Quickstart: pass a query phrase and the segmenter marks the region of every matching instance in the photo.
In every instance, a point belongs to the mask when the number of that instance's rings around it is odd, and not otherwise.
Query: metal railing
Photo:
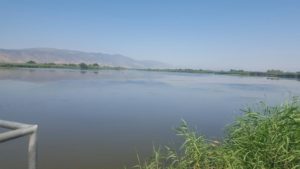
[[[21,137],[28,135],[29,135],[28,154],[28,169],[36,169],[37,163],[36,164],[37,158],[37,131],[38,127],[37,125],[33,125],[20,123],[8,121],[0,120],[0,127],[13,130],[1,133],[0,134],[0,143],[4,142]]]

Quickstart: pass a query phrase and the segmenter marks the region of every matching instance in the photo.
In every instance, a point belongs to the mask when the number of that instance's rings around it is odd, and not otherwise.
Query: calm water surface
[[[276,104],[294,96],[300,95],[300,82],[295,80],[271,80],[259,77],[242,77],[215,75],[179,73],[145,72],[139,71],[99,71],[99,72],[71,70],[21,69],[0,69],[0,119],[31,123],[39,124],[39,168],[46,169],[117,169],[125,166],[129,167],[136,163],[136,151],[142,156],[147,157],[151,153],[152,145],[165,144],[173,145],[178,142],[173,130],[180,123],[180,119],[185,119],[200,132],[211,138],[221,138],[225,127],[240,113],[240,109],[256,104],[261,100],[271,104]],[[26,167],[26,158],[27,138],[24,138],[0,144],[0,169],[17,169]]]

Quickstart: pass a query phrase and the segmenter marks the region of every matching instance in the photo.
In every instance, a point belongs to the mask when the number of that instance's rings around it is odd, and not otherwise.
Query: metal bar
[[[32,127],[36,128],[35,129],[35,132],[32,133],[29,138],[28,151],[28,169],[36,169],[37,153],[37,125],[36,125]]]
[[[22,128],[10,131],[0,134],[0,142],[3,142],[14,139],[30,134],[34,133],[36,130],[36,126],[29,126],[31,127]]]
[[[15,122],[9,121],[0,120],[0,127],[10,129],[17,129],[32,126],[27,124]]]
[[[0,143],[3,142],[18,138],[27,135],[29,135],[28,154],[28,169],[36,169],[37,165],[37,132],[38,126],[36,125],[32,125],[14,122],[8,121],[0,120],[0,127],[6,128],[9,129],[13,129],[12,131],[4,132],[5,133],[0,133]]]

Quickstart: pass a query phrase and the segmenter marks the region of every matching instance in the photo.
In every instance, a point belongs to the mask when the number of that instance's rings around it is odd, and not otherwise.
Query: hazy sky
[[[0,0],[0,48],[21,48],[44,47],[71,49],[96,52],[117,53],[141,60],[155,60],[187,67],[211,69],[221,69],[238,68],[250,70],[283,69],[283,70],[300,71],[300,0],[208,0],[204,1],[198,0],[131,0],[108,0],[104,1],[98,0],[71,0],[67,1],[59,0]]]

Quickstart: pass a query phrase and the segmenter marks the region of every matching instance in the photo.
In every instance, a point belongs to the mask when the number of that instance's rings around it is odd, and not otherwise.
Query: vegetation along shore
[[[91,70],[108,69],[121,70],[126,68],[119,67],[107,66],[103,66],[96,63],[92,64],[88,64],[84,63],[76,64],[71,63],[69,64],[65,64],[47,63],[37,63],[34,61],[29,61],[25,63],[0,63],[0,67],[5,68],[44,68],[69,69],[74,69]]]
[[[239,117],[227,128],[225,136],[223,140],[210,140],[189,128],[187,123],[184,120],[181,125],[176,130],[177,135],[183,139],[183,143],[180,149],[166,146],[163,148],[154,148],[153,156],[148,160],[143,163],[137,155],[138,163],[134,168],[143,169],[230,169],[248,169],[252,168],[263,169],[296,169],[300,168],[300,106],[299,101],[295,101],[274,107],[270,107],[262,104],[260,108],[254,109],[246,109],[241,117]]]
[[[300,80],[300,72],[286,72],[279,70],[269,70],[264,72],[262,71],[254,71],[236,70],[232,69],[228,71],[216,71],[212,70],[194,69],[133,69],[136,70],[145,71],[166,72],[176,72],[189,73],[210,74],[230,75],[247,76],[251,76],[268,77],[273,79],[280,78],[285,78],[296,79]],[[69,63],[71,64],[67,64],[45,63],[37,63],[34,61],[29,61],[25,63],[0,63],[0,68],[55,68],[72,69],[93,70],[99,70],[103,69],[104,70],[108,69],[115,70],[121,70],[132,69],[134,68],[116,67],[115,66],[99,65],[98,63],[90,64],[83,63],[77,64]]]
[[[300,79],[300,72],[286,72],[279,70],[269,70],[264,72],[262,71],[252,71],[238,70],[232,69],[228,71],[216,71],[212,70],[194,69],[143,69],[141,70],[148,71],[153,71],[170,72],[174,72],[193,73],[198,73],[213,74],[230,75],[249,76],[259,76],[263,77],[280,78],[287,78]]]

